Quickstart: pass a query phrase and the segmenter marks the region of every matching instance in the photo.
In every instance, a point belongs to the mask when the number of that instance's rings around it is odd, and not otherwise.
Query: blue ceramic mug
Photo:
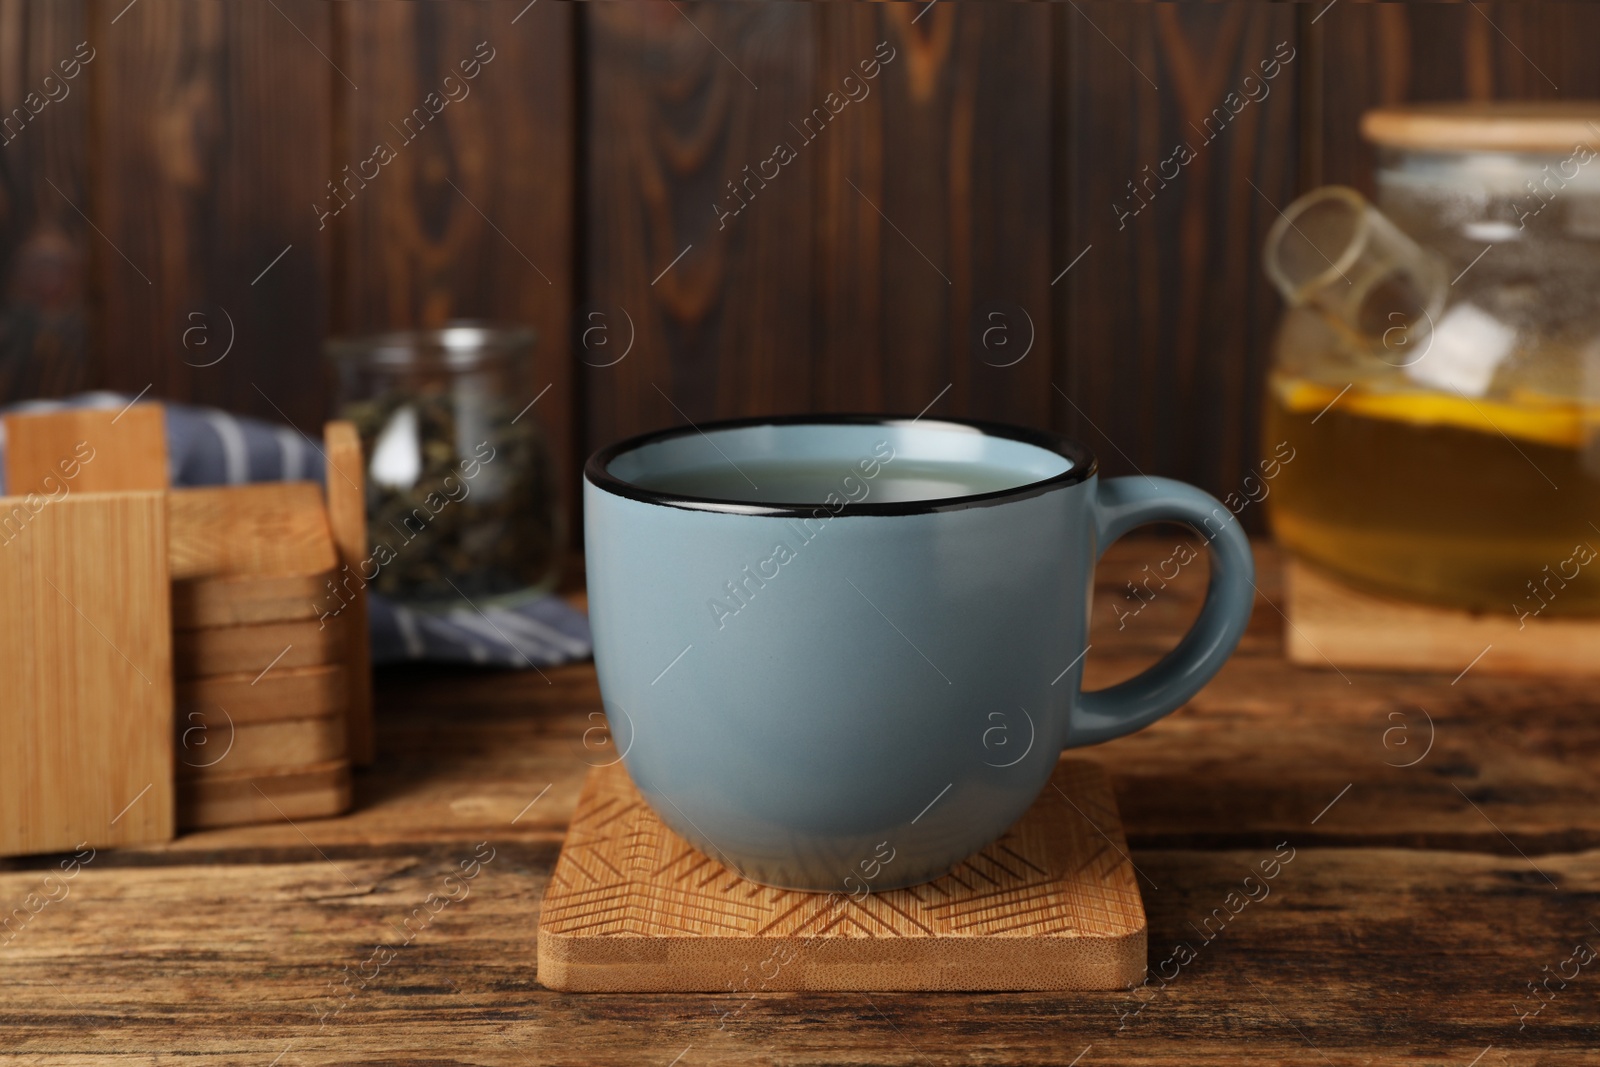
[[[1048,432],[973,421],[850,415],[739,420],[646,434],[602,449],[586,465],[584,495],[589,604],[600,687],[614,742],[643,797],[674,832],[744,876],[769,885],[818,891],[892,888],[934,879],[1002,835],[1032,804],[1065,748],[1099,743],[1142,728],[1185,703],[1217,672],[1242,637],[1253,602],[1253,564],[1247,537],[1220,501],[1179,481],[1138,476],[1100,481],[1089,449]],[[1205,607],[1187,636],[1155,666],[1120,685],[1080,692],[1094,564],[1107,545],[1134,527],[1160,521],[1182,522],[1205,534],[1212,561]]]

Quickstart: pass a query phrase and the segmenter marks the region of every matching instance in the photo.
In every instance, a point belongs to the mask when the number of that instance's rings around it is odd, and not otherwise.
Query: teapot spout
[[[1268,233],[1263,252],[1265,272],[1291,306],[1309,306],[1321,312],[1337,326],[1369,344],[1408,344],[1431,332],[1445,304],[1449,288],[1443,260],[1418,245],[1354,189],[1343,186],[1325,186],[1303,195],[1282,211]]]

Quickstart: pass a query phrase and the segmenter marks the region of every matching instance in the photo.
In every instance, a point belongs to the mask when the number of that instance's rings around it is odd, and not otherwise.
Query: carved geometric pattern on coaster
[[[670,831],[645,803],[620,764],[591,770],[543,903],[538,936],[539,978],[551,988],[579,991],[726,991],[755,975],[762,990],[1123,989],[1144,976],[1146,919],[1109,783],[1097,763],[1064,759],[1030,810],[1003,837],[931,883],[852,896],[778,889],[747,880]]]

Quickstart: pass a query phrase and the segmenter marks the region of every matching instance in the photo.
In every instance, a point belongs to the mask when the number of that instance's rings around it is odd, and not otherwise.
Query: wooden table
[[[583,665],[544,672],[392,671],[379,676],[377,765],[359,777],[357,811],[341,819],[191,834],[166,847],[100,852],[23,925],[0,935],[0,1063],[455,1064],[776,1064],[1117,1063],[1479,1064],[1600,1062],[1600,962],[1571,963],[1576,943],[1600,947],[1600,686],[1495,677],[1492,652],[1461,677],[1298,670],[1283,663],[1278,555],[1261,546],[1261,599],[1239,655],[1190,706],[1140,734],[1091,750],[1114,776],[1149,915],[1151,982],[1140,991],[1090,994],[761,994],[719,1030],[719,1018],[744,998],[727,995],[578,996],[547,992],[536,982],[534,942],[540,904],[588,763],[607,760],[593,668]],[[1198,563],[1136,613],[1123,584],[1172,554],[1172,537],[1151,536],[1117,545],[1100,571],[1088,676],[1096,686],[1129,674],[1168,646],[1194,612],[1205,574]],[[0,904],[9,914],[59,866],[59,856],[4,863]],[[1281,842],[1292,855],[1264,898],[1233,914],[1224,901]],[[1217,908],[1227,920],[1211,941],[1196,932]],[[1186,964],[1169,963],[1179,942],[1193,950]],[[1527,984],[1548,979],[1538,1000]]]

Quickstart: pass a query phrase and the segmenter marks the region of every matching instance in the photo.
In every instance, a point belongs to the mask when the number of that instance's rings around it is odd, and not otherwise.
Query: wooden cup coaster
[[[181,829],[192,830],[258,823],[268,823],[336,815],[348,811],[353,796],[349,760],[341,759],[303,766],[252,769],[239,772],[177,778],[177,821]]]
[[[262,721],[237,721],[222,708],[212,712],[193,710],[179,716],[175,741],[176,773],[179,778],[229,777],[241,772],[295,768],[346,758],[346,725],[341,715]]]
[[[321,489],[313,482],[274,482],[253,484],[174,489],[168,493],[169,554],[173,588],[173,626],[178,630],[312,619],[335,604],[329,586],[339,578],[338,562]]]
[[[1454,674],[1483,657],[1476,670],[1489,673],[1593,676],[1600,673],[1600,620],[1527,617],[1519,621],[1509,602],[1503,612],[1477,613],[1405,602],[1352,589],[1312,567],[1291,559],[1285,562],[1286,612],[1285,645],[1288,659],[1297,665],[1330,669],[1358,668],[1438,671]]]
[[[349,620],[339,619],[327,624],[310,619],[175,631],[173,639],[174,673],[179,681],[215,676],[247,673],[258,678],[270,669],[325,666],[344,662]]]
[[[222,710],[235,722],[260,722],[342,715],[347,707],[347,667],[342,663],[305,667],[283,667],[280,662],[269,671],[219,675],[179,680],[175,686],[175,699],[180,727],[187,722],[188,713],[195,711],[209,714]]]
[[[745,880],[672,833],[644,802],[620,763],[591,770],[543,903],[537,938],[538,980],[548,988],[573,992],[958,991],[1125,989],[1142,980],[1146,969],[1146,919],[1109,781],[1097,763],[1064,759],[1031,809],[1003,837],[934,882],[858,896],[782,890]]]

